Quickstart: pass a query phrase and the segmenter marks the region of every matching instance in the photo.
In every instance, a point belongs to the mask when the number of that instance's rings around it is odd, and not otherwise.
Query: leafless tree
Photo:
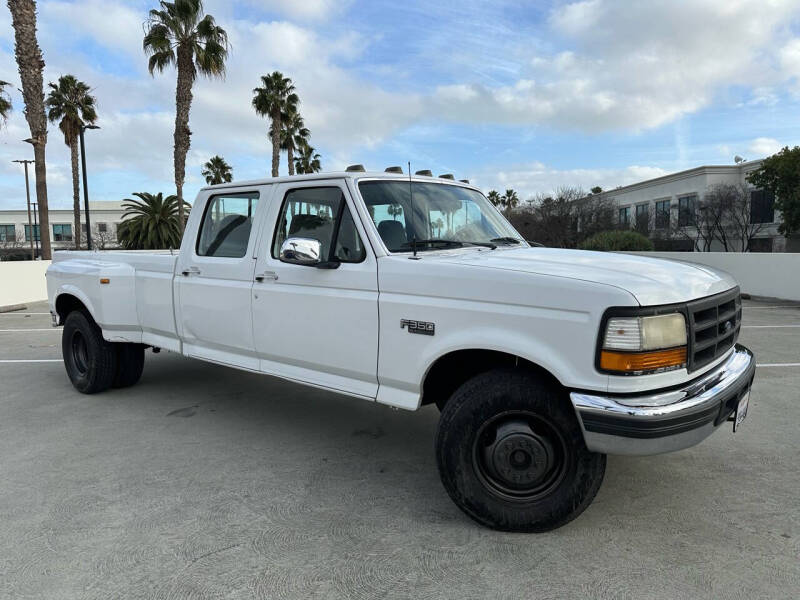
[[[26,244],[24,236],[21,232],[16,232],[14,238],[10,239],[6,237],[0,240],[0,260],[22,260],[29,259],[30,257],[29,251],[21,251],[25,248]]]
[[[750,191],[745,185],[720,184],[711,187],[706,196],[712,206],[722,214],[718,228],[717,237],[723,245],[726,251],[738,251],[746,252],[750,251],[752,240],[766,227],[764,223],[754,222],[752,218],[752,201]]]
[[[562,247],[573,248],[588,237],[598,232],[614,228],[615,204],[603,195],[588,195],[579,187],[562,187],[549,194],[539,194],[526,201],[525,205],[514,210],[510,214],[511,221],[524,237],[551,247]]]
[[[104,250],[109,248],[113,248],[118,246],[117,240],[115,236],[107,227],[105,231],[100,230],[99,225],[95,224],[92,229],[92,241],[93,247],[99,250]]]

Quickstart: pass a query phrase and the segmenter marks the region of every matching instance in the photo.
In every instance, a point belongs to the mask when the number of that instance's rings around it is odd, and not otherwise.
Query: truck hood
[[[488,268],[569,278],[613,286],[626,290],[643,306],[684,302],[729,290],[738,284],[732,276],[724,272],[701,265],[636,255],[549,248],[525,248],[509,249],[502,248],[492,251],[475,251],[447,253],[438,257],[443,261]]]

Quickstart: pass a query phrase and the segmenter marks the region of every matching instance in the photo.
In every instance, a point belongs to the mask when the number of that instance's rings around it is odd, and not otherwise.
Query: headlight
[[[643,374],[680,368],[686,366],[687,354],[687,339],[685,319],[683,313],[670,313],[662,315],[649,316],[611,317],[606,323],[599,360],[599,365],[602,370],[618,374]]]

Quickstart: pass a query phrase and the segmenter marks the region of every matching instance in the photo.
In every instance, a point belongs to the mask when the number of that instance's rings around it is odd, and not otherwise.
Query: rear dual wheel
[[[590,452],[585,446],[579,425],[561,390],[544,382],[533,373],[514,369],[499,369],[476,376],[461,386],[444,406],[436,436],[437,462],[444,487],[455,503],[470,517],[491,528],[508,531],[543,532],[562,526],[578,516],[592,501],[602,483],[606,461],[605,455]]]
[[[144,346],[140,344],[112,343],[105,340],[100,329],[88,313],[84,311],[73,311],[66,318],[62,335],[62,352],[68,377],[78,391],[88,394],[98,393],[113,387],[119,388],[131,386],[138,381],[142,373],[144,361]]]

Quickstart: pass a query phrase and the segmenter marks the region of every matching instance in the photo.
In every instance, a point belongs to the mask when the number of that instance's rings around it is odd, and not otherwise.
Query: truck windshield
[[[412,248],[412,240],[416,238],[419,251],[447,248],[473,244],[493,246],[498,245],[515,245],[524,243],[520,235],[500,217],[485,197],[477,191],[459,186],[439,183],[392,181],[360,181],[359,189],[371,216],[388,250],[392,252],[409,252]],[[412,215],[410,187],[413,187],[413,217]]]

